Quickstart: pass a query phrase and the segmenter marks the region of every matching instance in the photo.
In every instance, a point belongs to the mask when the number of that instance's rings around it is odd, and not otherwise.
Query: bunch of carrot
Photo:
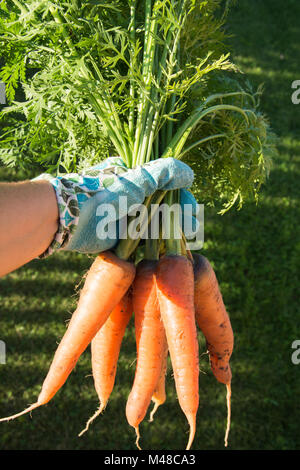
[[[202,36],[196,41],[192,31],[198,20],[205,21],[205,32],[210,26],[212,38],[217,27],[211,13],[220,2],[187,0],[146,0],[110,1],[106,6],[86,3],[67,0],[62,4],[53,0],[50,8],[43,2],[36,12],[36,2],[17,1],[12,2],[22,15],[19,37],[28,43],[28,28],[34,27],[35,42],[43,54],[47,51],[60,65],[53,69],[66,81],[71,104],[73,93],[77,120],[78,94],[85,104],[95,126],[105,130],[112,146],[112,154],[118,154],[129,169],[159,158],[184,159],[189,152],[209,143],[229,142],[229,148],[235,147],[231,140],[237,133],[216,131],[205,136],[205,122],[219,116],[224,120],[231,112],[248,129],[254,129],[255,111],[250,107],[248,94],[241,90],[221,93],[211,92],[205,88],[206,78],[212,72],[236,70],[225,55],[201,50]],[[233,333],[213,268],[203,256],[189,253],[183,240],[175,241],[172,237],[153,249],[145,249],[144,259],[137,264],[135,255],[138,242],[129,238],[120,242],[115,250],[98,254],[88,273],[76,309],[55,354],[37,401],[23,411],[0,421],[11,420],[49,402],[66,381],[82,353],[91,344],[92,367],[95,386],[100,402],[99,408],[88,421],[80,436],[104,409],[113,389],[121,343],[130,318],[134,313],[137,354],[136,374],[126,407],[127,421],[136,430],[136,443],[139,448],[139,427],[152,400],[154,404],[150,419],[166,399],[165,382],[168,353],[171,360],[179,403],[191,428],[186,449],[191,448],[196,429],[196,418],[199,401],[199,360],[197,325],[206,338],[212,372],[218,381],[227,386],[228,419],[225,440],[227,446],[230,421],[231,373],[229,362],[233,348]],[[48,70],[37,79],[37,93],[47,93],[47,97],[39,102],[55,102],[57,91],[48,87]],[[48,19],[57,36],[57,50],[51,38],[48,49],[44,44],[45,32],[39,18]],[[230,154],[230,158],[220,160],[219,179],[231,173],[231,165],[240,165]],[[251,152],[243,152],[242,164],[233,174],[247,167],[246,155],[254,166]],[[146,201],[147,208],[153,202],[160,203],[168,196],[159,193]],[[34,125],[41,119],[30,111]],[[80,34],[88,27],[88,36],[81,39]],[[263,161],[261,148],[258,150],[259,162]],[[239,98],[243,104],[238,105],[234,100]],[[171,229],[178,222],[172,220]],[[40,120],[44,129],[46,120]],[[63,162],[61,153],[58,166]],[[64,95],[66,87],[64,82],[62,88]]]
[[[150,420],[157,409],[166,400],[165,385],[165,376],[167,368],[167,356],[169,351],[173,370],[179,403],[188,421],[190,428],[189,440],[186,449],[190,449],[194,438],[196,427],[196,417],[199,400],[198,386],[199,364],[196,323],[206,337],[212,371],[219,382],[226,384],[228,392],[228,421],[225,440],[227,446],[230,418],[230,393],[231,373],[229,362],[233,347],[233,336],[229,318],[225,308],[214,271],[207,259],[197,253],[190,257],[166,252],[156,259],[144,259],[135,266],[133,262],[121,259],[112,252],[105,252],[98,255],[91,266],[81,292],[77,308],[58,347],[36,403],[17,414],[0,420],[5,421],[11,420],[49,402],[65,382],[85,349],[91,344],[92,366],[95,387],[100,401],[99,409],[89,420],[81,435],[88,429],[90,423],[104,410],[114,386],[117,364],[122,340],[130,318],[134,312],[137,355],[137,361],[134,382],[126,406],[126,415],[128,422],[136,431],[136,443],[139,450],[139,426],[146,414],[152,399],[154,406]]]

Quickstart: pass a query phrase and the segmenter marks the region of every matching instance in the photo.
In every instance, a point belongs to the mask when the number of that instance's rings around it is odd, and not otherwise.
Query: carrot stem
[[[118,245],[115,251],[116,255],[121,259],[125,260],[129,259],[134,252],[138,246],[140,242],[140,240],[144,234],[146,229],[141,234],[140,232],[140,236],[133,240],[128,233],[126,239],[121,240]],[[147,217],[147,224],[148,227],[150,223],[157,210],[159,205],[167,193],[167,191],[161,191],[157,190],[156,193],[149,197],[145,200],[144,204],[147,208],[147,214],[144,216]],[[146,221],[144,218],[139,225],[143,226],[146,225]],[[150,212],[149,211],[150,204],[152,206]],[[134,218],[129,218],[129,224],[132,219]]]
[[[160,240],[156,239],[147,238],[145,244],[145,254],[144,259],[149,260],[158,260],[159,258],[159,241]]]
[[[166,255],[182,255],[181,246],[181,238],[177,238],[177,234],[181,232],[178,230],[179,224],[178,214],[173,212],[173,210],[170,210],[170,216],[169,225],[170,229],[168,235],[167,233],[168,237],[165,241],[166,251]],[[168,192],[164,199],[164,203],[168,204],[171,209],[172,205],[178,202],[178,198],[179,190],[173,190]]]

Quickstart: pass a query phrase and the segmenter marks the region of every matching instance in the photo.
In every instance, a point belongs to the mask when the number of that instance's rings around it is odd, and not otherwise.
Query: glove
[[[39,257],[43,258],[59,250],[74,251],[85,253],[99,253],[113,248],[118,243],[118,234],[112,237],[105,238],[97,236],[97,226],[103,216],[97,216],[97,210],[103,206],[108,204],[115,209],[115,217],[118,221],[128,215],[128,209],[135,204],[142,204],[146,197],[150,196],[158,190],[170,190],[190,187],[193,182],[193,172],[190,167],[178,160],[171,158],[160,159],[152,161],[142,166],[138,166],[129,170],[119,157],[111,157],[100,164],[86,170],[79,174],[69,174],[55,178],[48,174],[40,175],[37,179],[48,179],[53,186],[56,194],[59,211],[59,227],[54,239],[48,249]],[[126,205],[120,204],[120,196],[126,197]]]
[[[203,224],[200,211],[200,207],[192,193],[186,189],[180,189],[180,202],[182,214],[182,230],[186,238],[187,239],[191,239],[195,237],[195,236],[201,228],[201,224]]]

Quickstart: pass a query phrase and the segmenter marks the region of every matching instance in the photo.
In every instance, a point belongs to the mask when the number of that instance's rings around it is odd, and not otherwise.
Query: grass
[[[235,333],[235,349],[232,358],[233,381],[232,426],[229,438],[229,449],[295,450],[300,448],[298,426],[300,415],[298,396],[300,388],[299,367],[291,362],[291,343],[299,337],[299,289],[300,231],[299,226],[300,204],[300,107],[291,103],[291,83],[300,78],[298,59],[300,51],[300,4],[298,0],[286,0],[283,10],[281,0],[240,0],[232,12],[228,24],[234,59],[254,84],[265,83],[262,106],[279,138],[279,151],[268,182],[262,190],[259,204],[247,203],[241,211],[232,211],[221,217],[211,209],[206,209],[206,238],[203,254],[211,260],[216,270]],[[76,303],[75,287],[92,262],[88,257],[73,253],[59,253],[43,261],[35,260],[0,280],[1,338],[7,344],[7,364],[0,366],[0,389],[1,417],[21,410],[36,399],[56,348]],[[132,322],[123,343],[115,388],[105,412],[80,439],[77,435],[98,404],[92,381],[89,349],[85,352],[65,385],[49,404],[13,422],[1,423],[0,450],[27,449],[106,449],[135,450],[134,430],[127,425],[125,414],[125,406],[134,375],[135,346]],[[209,369],[203,338],[199,332],[200,350],[200,405],[193,449],[210,450],[224,449],[223,444],[226,417],[225,388],[216,382]],[[170,368],[167,377],[167,402],[158,411],[153,423],[143,422],[141,426],[141,444],[144,449],[185,449],[188,427],[177,400]],[[19,177],[2,169],[2,179]]]

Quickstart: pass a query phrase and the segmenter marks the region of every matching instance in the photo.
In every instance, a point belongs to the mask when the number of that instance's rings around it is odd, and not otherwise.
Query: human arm
[[[40,180],[38,181],[28,181],[13,183],[0,183],[0,277],[16,269],[42,254],[48,247],[53,239],[58,227],[58,219],[59,215],[55,192],[52,185],[48,181]]]

